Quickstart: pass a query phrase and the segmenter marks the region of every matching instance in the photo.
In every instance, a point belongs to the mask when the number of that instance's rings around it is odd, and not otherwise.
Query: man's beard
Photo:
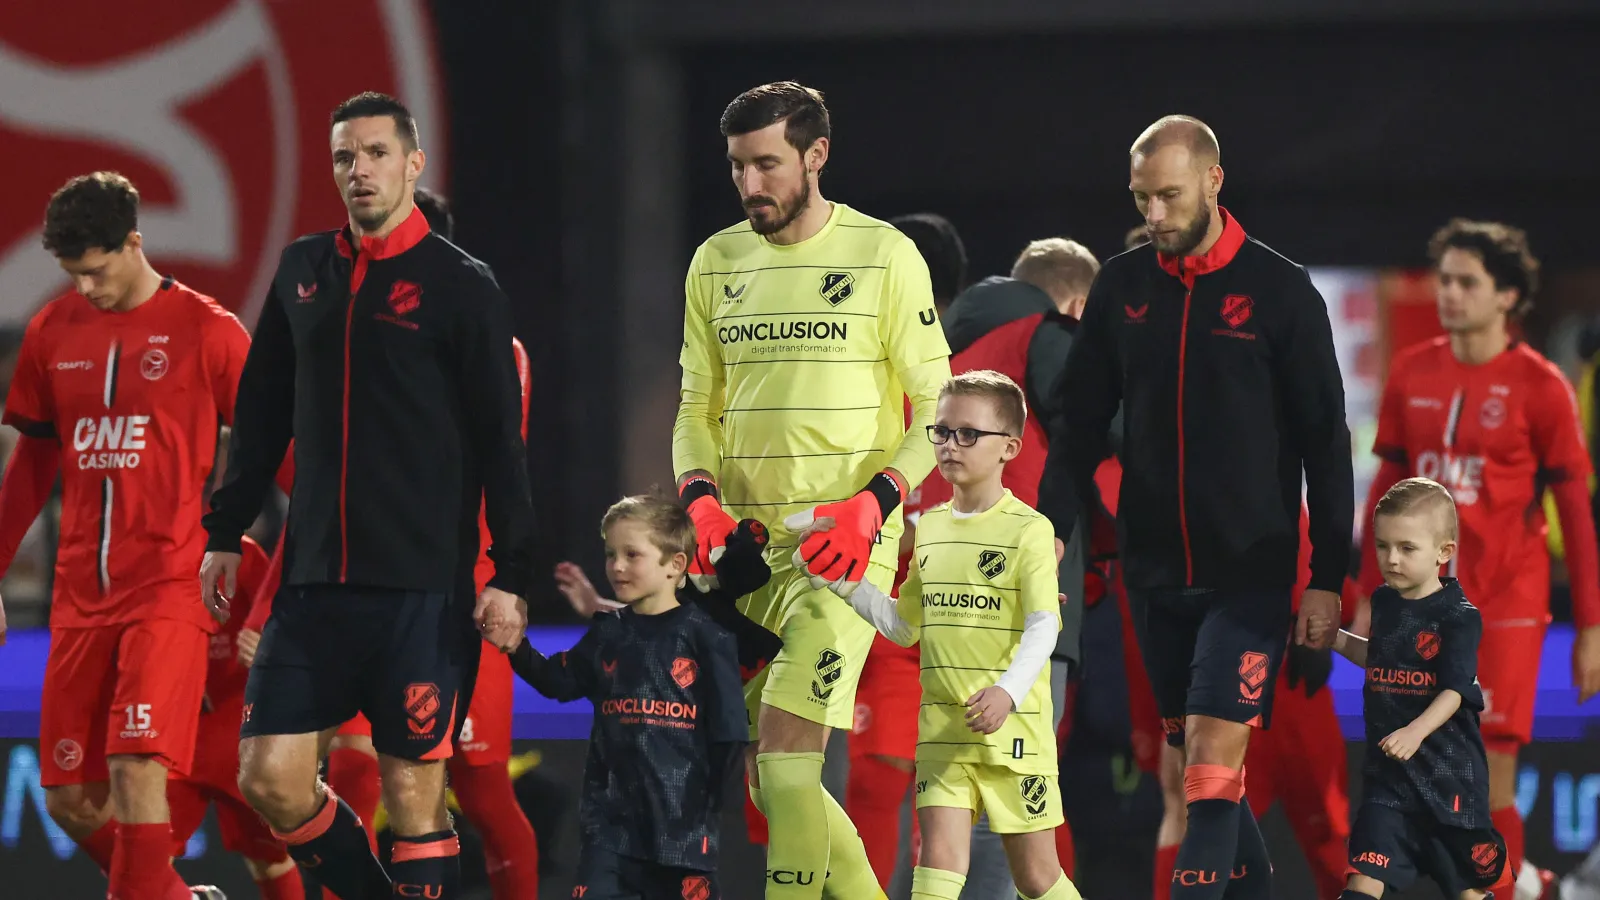
[[[790,225],[808,207],[811,194],[809,178],[803,181],[802,186],[785,210],[785,205],[775,199],[773,206],[778,214],[775,218],[759,220],[752,214],[754,209],[746,207],[747,216],[755,233],[762,235],[770,235],[781,231]]]
[[[1152,235],[1152,241],[1158,251],[1170,256],[1187,256],[1202,243],[1211,223],[1211,213],[1208,205],[1202,203],[1194,220],[1187,228],[1172,234],[1160,235]]]
[[[364,231],[372,231],[382,226],[393,212],[394,207],[368,207],[358,212],[355,208],[347,206],[353,221]]]

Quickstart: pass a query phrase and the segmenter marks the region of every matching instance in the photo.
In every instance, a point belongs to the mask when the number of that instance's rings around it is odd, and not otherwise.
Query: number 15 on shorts
[[[126,719],[121,737],[127,739],[151,737],[155,736],[152,726],[151,712],[152,704],[130,704],[125,707]]]

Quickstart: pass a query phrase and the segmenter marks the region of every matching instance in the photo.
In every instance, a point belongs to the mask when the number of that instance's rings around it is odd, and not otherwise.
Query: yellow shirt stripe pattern
[[[915,557],[898,599],[898,615],[916,628],[920,637],[922,692],[916,758],[997,765],[1020,774],[1054,774],[1058,768],[1048,664],[1041,671],[1025,698],[994,735],[971,732],[964,719],[966,700],[981,689],[994,685],[1014,659],[1028,613],[1044,611],[1059,617],[1059,596],[1053,529],[1048,519],[1006,491],[1000,501],[982,513],[958,517],[947,503],[924,513],[917,524]]]
[[[935,313],[927,267],[911,240],[888,224],[836,203],[827,224],[814,236],[794,245],[774,245],[742,223],[711,236],[697,251],[687,276],[684,341],[680,359],[686,400],[692,393],[707,397],[702,420],[689,422],[681,409],[674,437],[675,473],[704,469],[716,475],[724,504],[735,517],[757,517],[773,532],[768,556],[775,568],[787,569],[795,539],[781,527],[784,517],[815,505],[850,498],[893,459],[906,436],[901,371],[950,355]],[[933,468],[933,448],[924,441],[912,471],[902,472],[914,486]],[[898,512],[884,525],[884,558],[891,567],[902,524]]]

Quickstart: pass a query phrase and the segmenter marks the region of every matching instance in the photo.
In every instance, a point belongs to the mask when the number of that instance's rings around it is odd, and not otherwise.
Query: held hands
[[[1319,650],[1330,649],[1336,632],[1333,623],[1339,621],[1339,595],[1335,592],[1309,588],[1303,594],[1296,626],[1295,643]],[[1312,635],[1312,623],[1321,620],[1315,636]]]
[[[1314,616],[1306,620],[1305,643],[1315,646],[1321,646],[1333,629],[1332,624],[1326,619],[1320,616]]]
[[[230,600],[236,593],[238,573],[242,557],[240,553],[209,551],[204,556],[200,573],[201,587],[201,600],[212,617],[219,623],[227,623],[231,610]]]
[[[527,604],[519,597],[497,588],[486,587],[478,598],[474,613],[474,619],[484,639],[505,653],[514,652],[523,639],[527,624]]]
[[[1409,725],[1393,732],[1380,742],[1380,747],[1390,758],[1401,761],[1410,760],[1419,747],[1422,739]]]
[[[817,506],[811,510],[791,515],[784,520],[785,527],[798,534],[799,544],[792,557],[796,568],[807,572],[813,589],[831,588],[839,597],[848,598],[864,577],[873,547],[879,536],[884,521],[877,496],[868,491],[863,491],[846,500]]]
[[[998,730],[1013,710],[1013,700],[1009,693],[997,685],[992,685],[979,691],[966,701],[965,720],[970,730],[976,733],[991,734]]]

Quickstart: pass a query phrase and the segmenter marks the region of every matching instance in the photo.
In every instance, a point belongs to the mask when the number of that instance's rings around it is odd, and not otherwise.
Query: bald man
[[[1172,900],[1266,900],[1270,895],[1270,862],[1245,796],[1243,768],[1251,730],[1270,723],[1274,687],[1292,626],[1297,643],[1306,643],[1306,622],[1338,620],[1338,590],[1349,567],[1354,499],[1350,438],[1327,308],[1304,269],[1252,239],[1218,201],[1224,176],[1213,130],[1195,118],[1172,115],[1149,126],[1130,147],[1130,188],[1150,242],[1106,262],[1092,288],[1060,385],[1062,411],[1046,468],[1063,467],[1063,477],[1047,477],[1039,505],[1063,535],[1078,521],[1078,497],[1093,497],[1093,473],[1108,453],[1108,427],[1122,404],[1119,543],[1127,589],[1141,611],[1136,627],[1168,743],[1185,750],[1183,782],[1189,822],[1171,874]],[[1302,475],[1310,517],[1311,573],[1297,622],[1291,610],[1298,566]]]

